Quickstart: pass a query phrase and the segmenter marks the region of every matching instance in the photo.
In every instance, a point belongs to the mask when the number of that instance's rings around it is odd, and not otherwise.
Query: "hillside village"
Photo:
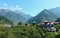
[[[37,15],[33,17],[32,17],[28,15],[24,16],[26,15],[22,13],[21,14],[17,14],[12,11],[5,9],[0,9],[0,38],[59,38],[60,36],[60,18],[54,14],[55,13],[48,11],[50,10],[45,9]],[[29,16],[29,18],[26,17]],[[9,16],[6,16],[7,15]],[[19,17],[19,18],[18,19],[18,17]]]

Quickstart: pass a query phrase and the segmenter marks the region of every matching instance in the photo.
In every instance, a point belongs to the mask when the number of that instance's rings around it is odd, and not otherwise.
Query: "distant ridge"
[[[59,19],[60,17],[60,7],[56,7],[56,8],[49,9],[49,11],[53,12],[56,16],[58,16]]]
[[[0,9],[0,16],[3,16],[14,23],[15,24],[17,24],[19,22],[26,23],[28,19],[30,19],[32,16],[27,15],[19,11],[18,11],[16,12],[17,11],[14,11],[7,9]],[[16,13],[19,12],[19,13],[20,14]]]
[[[29,20],[28,22],[31,23],[35,22],[40,23],[46,20],[49,20],[47,21],[52,22],[56,20],[57,18],[57,17],[54,13],[49,11],[46,9],[44,9],[44,10],[34,17]]]
[[[12,22],[3,16],[0,16],[0,24],[10,24],[10,25],[14,23]]]

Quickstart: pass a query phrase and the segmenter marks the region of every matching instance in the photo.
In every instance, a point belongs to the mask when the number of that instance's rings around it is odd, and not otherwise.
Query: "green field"
[[[55,25],[54,27],[58,29],[59,30],[55,33],[56,32],[48,32],[46,31],[45,33],[44,29],[43,31],[41,27],[40,29],[40,27],[35,25],[33,26],[34,25],[29,26],[25,26],[23,25],[21,26],[13,26],[9,28],[7,27],[0,27],[0,38],[60,38],[60,25]]]

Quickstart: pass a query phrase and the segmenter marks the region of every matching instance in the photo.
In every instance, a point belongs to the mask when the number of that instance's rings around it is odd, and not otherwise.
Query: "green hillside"
[[[2,16],[0,16],[0,24],[12,24],[12,22],[6,18]]]
[[[56,7],[56,8],[49,9],[49,11],[53,12],[56,16],[58,16],[59,19],[60,17],[60,7]]]
[[[7,9],[0,9],[0,16],[3,16],[14,23],[14,25],[17,25],[19,21],[20,22],[27,23],[25,22],[33,16],[27,15],[19,11],[14,11]]]
[[[57,18],[57,17],[54,13],[49,11],[46,9],[44,9],[44,10],[34,17],[29,20],[28,22],[31,23],[35,22],[39,23],[44,21],[47,20],[50,22],[52,22],[56,20]]]
[[[23,26],[15,27],[14,26],[10,28],[4,28],[6,27],[2,28],[4,27],[1,28],[0,26],[0,38],[60,38],[60,30],[59,31],[55,33],[56,32],[45,32],[44,29],[43,31],[41,27],[36,27],[36,24],[34,27],[33,25],[29,26],[25,26],[21,25]],[[60,29],[60,26],[60,25],[57,25],[54,27]]]

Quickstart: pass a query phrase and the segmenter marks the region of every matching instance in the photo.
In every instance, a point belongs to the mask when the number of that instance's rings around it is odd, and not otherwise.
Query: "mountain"
[[[0,24],[14,24],[12,22],[3,16],[0,16]]]
[[[0,16],[3,16],[14,23],[15,24],[17,24],[19,22],[23,22],[24,23],[29,19],[32,17],[23,13],[18,11],[14,11],[7,9],[0,9]],[[17,13],[19,12],[19,14]]]
[[[23,20],[27,22],[30,18],[34,17],[29,15],[28,15],[18,11],[16,11],[17,15],[17,17],[21,16],[26,20]]]
[[[54,14],[60,18],[60,7],[56,7],[56,8],[49,9],[49,11],[53,12]]]
[[[56,16],[53,12],[51,12],[46,9],[44,9],[44,10],[34,17],[30,19],[29,19],[28,23],[32,23],[35,22],[39,23],[44,21],[47,20],[51,22],[55,21],[57,17]]]

